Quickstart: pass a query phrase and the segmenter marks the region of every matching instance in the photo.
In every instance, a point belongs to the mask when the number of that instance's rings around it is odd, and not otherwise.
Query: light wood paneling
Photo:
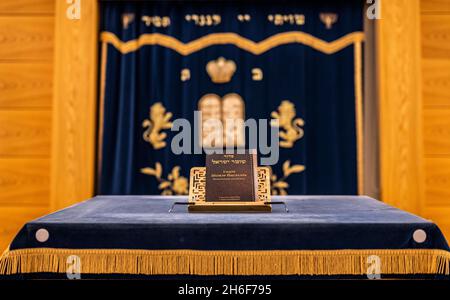
[[[49,212],[50,200],[50,150],[53,82],[54,5],[56,0],[0,0],[0,192],[0,252],[7,246],[24,223]]]
[[[422,15],[422,50],[424,58],[441,59],[450,59],[450,15]]]
[[[0,218],[1,222],[0,231],[0,249],[5,250],[11,242],[14,237],[23,226],[26,222],[37,218],[42,216],[49,212],[47,209],[42,207],[28,207],[25,209],[22,207],[0,207]]]
[[[428,206],[446,206],[450,208],[450,157],[445,158],[425,158],[425,205]]]
[[[420,51],[420,6],[418,0],[397,0],[393,1],[381,1],[382,19],[377,22],[378,77],[379,87],[380,161],[380,179],[382,200],[397,207],[416,213],[420,211],[420,206],[423,193],[422,184],[422,151],[421,104]]]
[[[54,0],[0,0],[0,14],[5,14],[9,15],[18,14],[50,14],[54,13]]]
[[[421,3],[421,9],[422,13],[450,13],[450,1],[448,0],[422,0]]]
[[[448,217],[450,214],[450,212],[445,212],[448,213],[444,216],[438,216],[431,214],[428,219],[432,221],[436,224],[437,224],[439,228],[444,235],[447,241],[447,243],[450,243],[450,221]]]
[[[450,158],[450,107],[447,108],[424,109],[424,127],[425,155],[448,155]],[[448,188],[450,192],[450,184]],[[450,201],[448,202],[449,206],[450,206]]]
[[[446,106],[450,107],[450,60],[446,59],[422,59],[423,79],[423,93],[424,97],[423,101],[425,106]]]
[[[30,156],[37,155],[49,157],[50,150],[51,122],[51,111],[0,111],[0,137],[1,141],[0,146],[0,157],[5,156]]]
[[[48,208],[49,198],[49,159],[35,159],[25,158],[9,159],[0,158],[0,208],[4,206],[21,206],[23,210],[27,210],[29,206],[40,206]],[[0,219],[2,224],[4,221]]]
[[[54,210],[86,199],[93,196],[94,190],[95,166],[96,125],[97,81],[98,7],[97,1],[83,1],[80,20],[69,20],[66,16],[67,5],[63,2],[58,1],[56,6],[55,27],[55,58],[53,112],[51,193],[51,203]]]
[[[0,109],[5,108],[50,108],[52,95],[52,63],[41,63],[35,62],[31,63],[13,62],[0,62]]]
[[[423,217],[432,221],[437,224],[446,237],[447,241],[450,242],[450,207],[446,206],[446,207],[439,206],[433,207],[434,206],[429,206],[424,208]]]
[[[450,222],[447,215],[445,218],[435,219],[437,218],[431,218],[431,220],[437,224],[447,241],[447,243],[450,243]],[[449,214],[450,216],[450,213]]]
[[[421,27],[422,47],[423,91],[423,117],[425,160],[424,172],[425,176],[425,196],[422,209],[422,215],[436,222],[449,240],[450,236],[450,1],[444,0],[421,0],[422,18]]]
[[[53,58],[53,37],[54,33],[53,29],[54,23],[54,18],[50,16],[22,16],[18,17],[0,16],[0,60],[8,59],[13,60],[26,59],[51,61]]]

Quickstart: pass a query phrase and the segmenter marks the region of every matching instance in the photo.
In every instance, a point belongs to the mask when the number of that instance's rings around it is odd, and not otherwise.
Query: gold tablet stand
[[[258,182],[257,201],[245,202],[214,202],[206,201],[206,167],[193,167],[190,171],[190,181],[188,207],[189,212],[271,212],[270,197],[271,192],[270,183],[270,169],[267,167],[258,167],[258,176],[257,180]]]

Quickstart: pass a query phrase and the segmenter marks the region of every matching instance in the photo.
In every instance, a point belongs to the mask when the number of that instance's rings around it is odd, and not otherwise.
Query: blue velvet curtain
[[[238,2],[216,1],[159,1],[155,2],[105,1],[101,3],[101,51],[98,194],[185,194],[190,167],[204,165],[204,155],[176,155],[171,152],[170,141],[176,133],[164,126],[155,133],[167,135],[159,138],[159,143],[152,143],[143,138],[147,129],[154,127],[158,117],[165,116],[167,123],[178,118],[185,118],[193,122],[194,111],[198,109],[198,102],[205,94],[215,94],[221,97],[232,92],[241,96],[245,104],[245,118],[270,119],[284,101],[286,112],[294,112],[288,125],[301,118],[304,122],[302,126],[287,126],[294,132],[290,144],[280,148],[280,161],[273,167],[272,194],[358,194],[358,119],[356,113],[358,72],[355,73],[355,63],[359,58],[355,49],[363,27],[363,0],[329,1],[242,1]],[[206,70],[207,63],[220,57],[233,61],[237,67],[230,81],[225,83],[214,83]],[[244,45],[246,40],[258,43],[282,33],[295,37],[283,44],[276,40],[263,51]],[[238,35],[233,41],[225,43],[219,39],[206,45],[204,38],[218,33],[234,33]],[[192,42],[201,45],[194,49],[187,47]],[[299,127],[305,132],[300,139]],[[286,141],[280,135],[280,142]]]

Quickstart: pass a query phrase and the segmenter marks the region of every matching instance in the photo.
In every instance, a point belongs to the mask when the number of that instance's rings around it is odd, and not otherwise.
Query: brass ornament
[[[271,14],[267,16],[268,21],[276,26],[281,26],[285,24],[295,25],[299,25],[300,26],[305,24],[305,15],[301,14],[287,14],[289,15],[283,14],[275,14],[273,15]]]
[[[215,83],[226,83],[230,81],[236,70],[236,64],[231,60],[227,60],[223,57],[219,57],[218,59],[210,61],[206,66],[206,70],[211,79]]]
[[[312,48],[328,55],[333,54],[351,45],[364,42],[365,37],[364,32],[353,32],[331,42],[320,39],[304,32],[298,31],[278,33],[271,36],[259,42],[255,42],[232,32],[222,32],[212,33],[185,43],[171,36],[160,33],[151,33],[141,34],[138,38],[127,41],[120,40],[118,36],[111,32],[105,31],[100,34],[101,41],[110,44],[123,54],[126,54],[137,50],[146,45],[157,45],[174,50],[180,54],[186,56],[211,46],[216,45],[230,44],[255,55],[260,55],[276,47],[288,44],[301,44]]]
[[[154,169],[149,167],[141,169],[141,173],[147,175],[154,176],[158,180],[159,184],[158,188],[162,191],[161,194],[164,195],[188,195],[188,179],[185,177],[180,175],[180,167],[176,165],[168,175],[166,179],[162,178],[162,173],[163,171],[161,163],[157,162]]]
[[[283,100],[278,108],[278,111],[273,111],[270,116],[278,121],[278,123],[272,120],[271,125],[280,127],[280,131],[279,135],[282,140],[280,142],[280,146],[284,148],[292,148],[295,142],[304,136],[304,132],[301,126],[304,126],[304,120],[300,118],[296,118],[296,112],[294,104],[288,100]]]
[[[166,111],[165,107],[163,106],[161,102],[157,102],[150,107],[149,118],[144,120],[142,124],[143,128],[147,128],[143,135],[143,139],[151,144],[155,150],[157,150],[166,147],[166,142],[164,141],[167,136],[167,134],[161,131],[165,129],[169,129],[173,126],[170,120],[172,117],[172,113]]]
[[[188,22],[192,22],[197,26],[203,27],[204,26],[216,26],[220,24],[221,22],[221,16],[217,14],[205,14],[207,15],[202,14],[198,15],[199,14],[187,14],[189,15],[185,15],[185,20]]]

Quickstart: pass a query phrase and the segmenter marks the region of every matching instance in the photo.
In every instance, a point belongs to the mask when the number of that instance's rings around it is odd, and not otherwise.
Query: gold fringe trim
[[[368,266],[367,257],[374,255],[380,256],[381,261],[381,274],[450,274],[450,252],[442,250],[413,249],[403,250],[335,250],[317,251],[303,250],[283,251],[279,250],[271,251],[219,251],[189,250],[134,250],[112,249],[72,249],[35,248],[6,251],[0,259],[0,274],[37,273],[42,272],[65,273],[68,267],[67,258],[73,254],[80,258],[82,274],[131,274],[160,275],[186,274],[195,275],[363,275],[367,274]]]
[[[100,38],[102,42],[110,43],[123,54],[126,54],[137,50],[144,45],[157,45],[172,49],[182,55],[186,56],[210,46],[217,45],[232,44],[255,55],[259,55],[275,47],[286,44],[293,43],[304,44],[324,53],[328,54],[332,54],[354,43],[360,42],[364,41],[364,32],[356,32],[350,33],[332,42],[327,42],[304,32],[287,32],[276,34],[259,42],[254,42],[235,33],[212,33],[187,43],[184,43],[174,37],[159,33],[143,34],[136,39],[124,42],[117,37],[114,33],[105,31],[101,33]]]

